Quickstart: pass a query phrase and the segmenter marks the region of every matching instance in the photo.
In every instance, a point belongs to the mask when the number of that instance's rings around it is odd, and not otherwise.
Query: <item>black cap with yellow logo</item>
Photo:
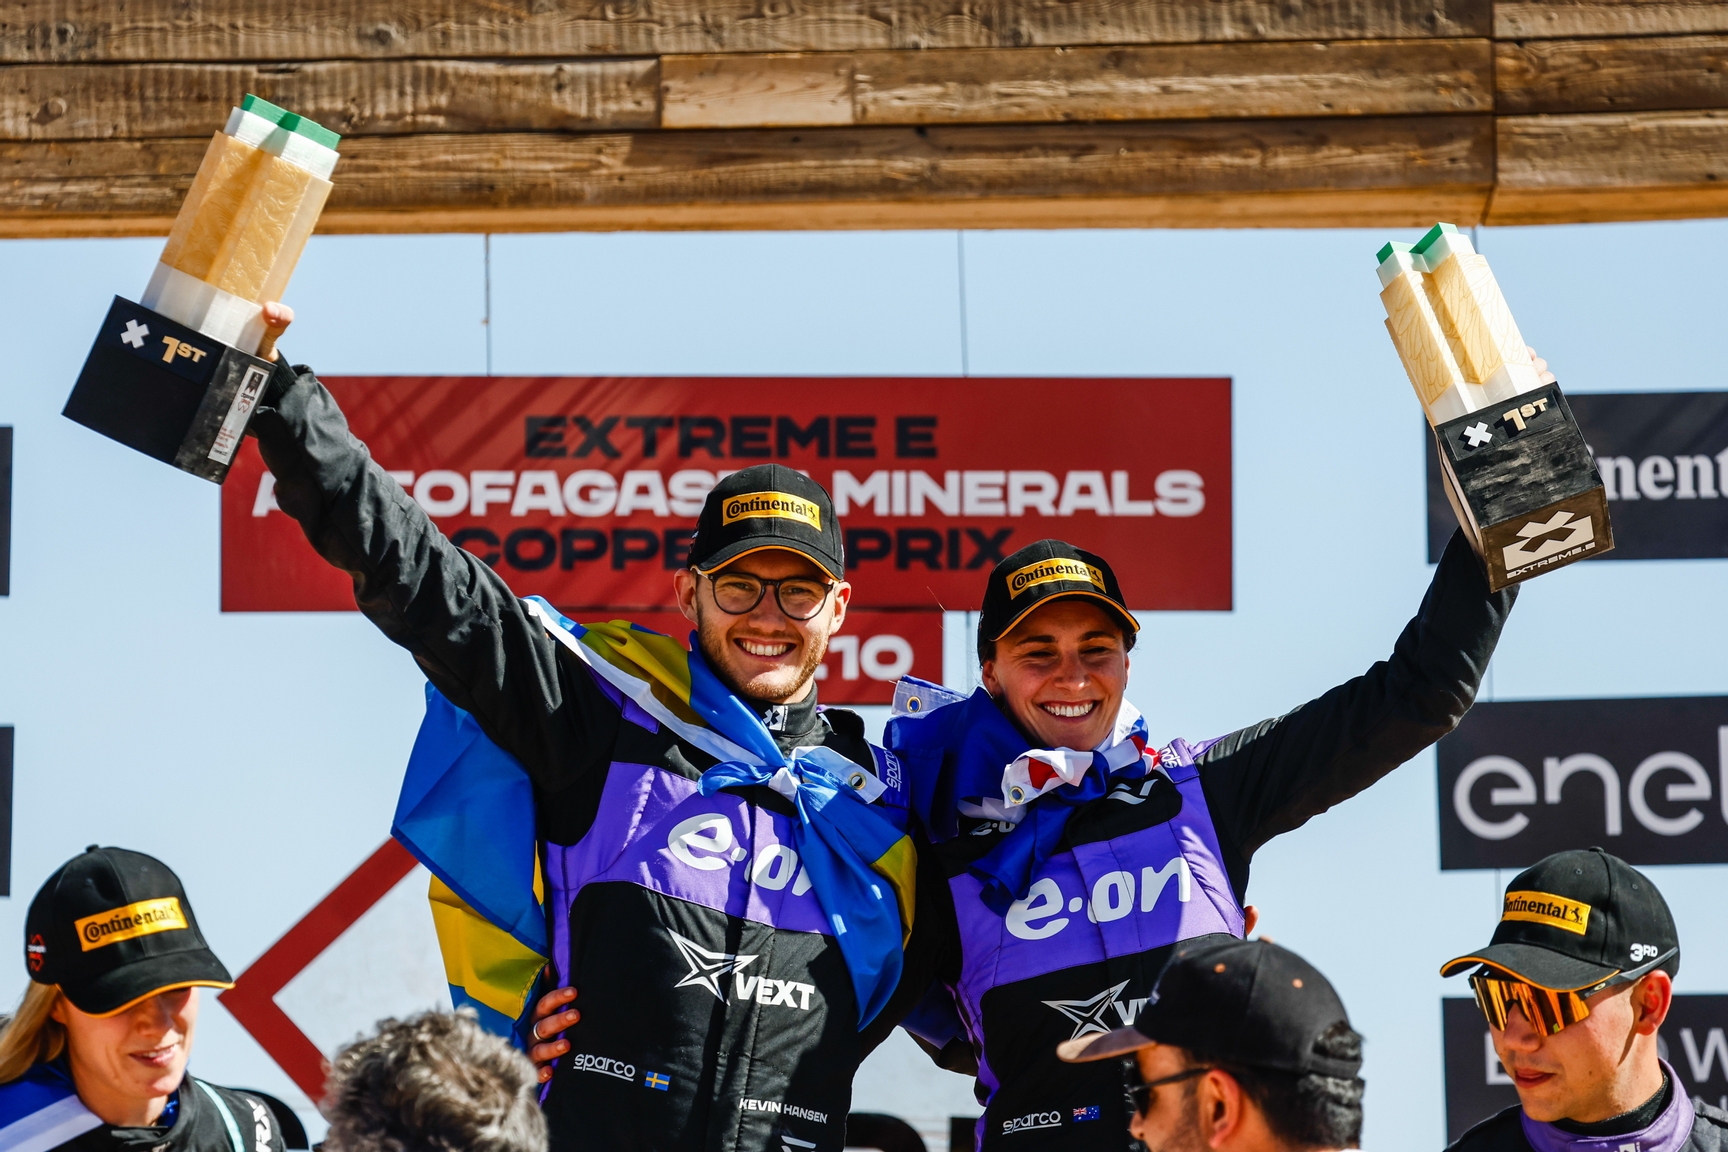
[[[753,551],[775,548],[792,551],[808,558],[835,580],[844,579],[844,551],[841,533],[829,494],[819,483],[793,469],[777,463],[744,468],[721,479],[705,499],[689,554],[690,564],[707,574]]]
[[[1103,558],[1060,540],[1044,539],[1023,547],[995,566],[990,576],[983,602],[979,625],[979,644],[993,644],[1018,624],[1031,611],[1049,601],[1075,598],[1094,599],[1124,628],[1124,639],[1131,645],[1139,626],[1124,602],[1114,573]]]
[[[37,893],[28,911],[25,930],[25,962],[30,979],[41,984],[56,984],[79,1011],[96,1016],[113,1015],[154,994],[190,986],[233,987],[232,977],[207,946],[178,877],[156,858],[127,850],[92,846],[57,870]]]
[[[1458,975],[1481,963],[1523,982],[1555,991],[1576,991],[1661,968],[1671,975],[1677,973],[1679,944],[1675,924],[1664,898],[1649,879],[1601,848],[1567,851],[1548,856],[1514,878],[1506,891],[1502,915],[1489,946],[1447,962],[1441,969],[1442,976]]]

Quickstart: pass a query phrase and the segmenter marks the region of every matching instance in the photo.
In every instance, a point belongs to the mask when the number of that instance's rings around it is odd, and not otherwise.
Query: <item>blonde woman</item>
[[[231,988],[230,974],[206,945],[178,877],[161,862],[140,853],[92,846],[53,874],[34,898],[26,920],[24,960],[31,981],[18,1010],[0,1033],[0,1150],[7,1152],[283,1152],[282,1135],[267,1105],[257,1097],[211,1085],[186,1074],[203,988]]]

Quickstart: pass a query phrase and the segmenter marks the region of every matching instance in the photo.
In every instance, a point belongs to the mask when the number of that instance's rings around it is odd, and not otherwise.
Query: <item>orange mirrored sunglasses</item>
[[[1544,1035],[1554,1035],[1569,1025],[1587,1018],[1591,1012],[1585,998],[1600,988],[1575,991],[1559,991],[1542,988],[1520,981],[1478,974],[1469,979],[1478,1004],[1491,1027],[1497,1032],[1505,1029],[1509,1013],[1515,1007],[1521,1010],[1527,1021]]]

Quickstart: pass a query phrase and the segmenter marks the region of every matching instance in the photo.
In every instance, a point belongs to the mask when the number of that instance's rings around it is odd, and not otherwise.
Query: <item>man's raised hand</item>
[[[262,317],[266,327],[265,334],[258,348],[257,354],[260,358],[271,361],[279,359],[274,346],[278,338],[284,333],[294,320],[293,308],[279,302],[269,302],[262,305]]]

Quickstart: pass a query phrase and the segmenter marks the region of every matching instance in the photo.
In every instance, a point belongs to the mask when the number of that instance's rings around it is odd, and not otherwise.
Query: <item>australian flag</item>
[[[1074,1122],[1090,1121],[1100,1119],[1100,1107],[1096,1105],[1082,1107],[1077,1107],[1072,1110]]]

